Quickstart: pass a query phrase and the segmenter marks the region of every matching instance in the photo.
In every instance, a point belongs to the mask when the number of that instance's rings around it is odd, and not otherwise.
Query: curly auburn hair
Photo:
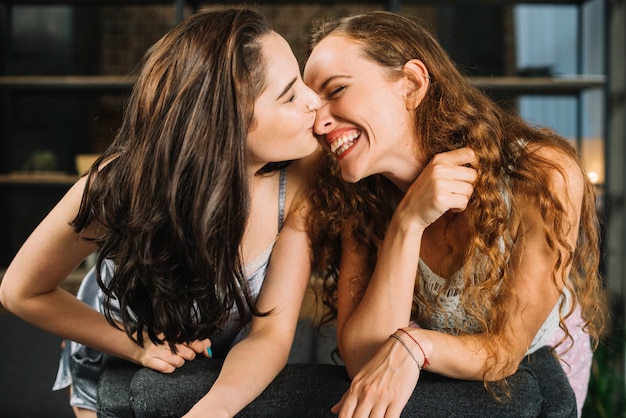
[[[239,8],[214,11],[200,11],[185,19],[148,50],[126,107],[122,124],[112,144],[90,170],[80,209],[72,225],[79,234],[92,223],[102,224],[107,231],[93,240],[100,246],[97,264],[98,282],[106,294],[105,313],[109,322],[116,323],[111,313],[111,299],[118,299],[125,332],[139,344],[143,345],[143,330],[155,344],[165,341],[171,345],[206,338],[219,330],[231,307],[236,306],[242,314],[248,306],[253,314],[259,314],[249,293],[239,249],[249,212],[250,202],[247,174],[247,136],[254,119],[254,102],[265,86],[265,67],[261,39],[272,32],[268,24],[258,12]],[[112,259],[117,269],[109,285],[104,284],[99,274],[104,259]]]
[[[555,286],[562,282],[581,307],[586,329],[596,347],[603,332],[607,316],[603,284],[599,272],[599,226],[594,185],[584,176],[584,194],[577,242],[575,248],[566,241],[572,227],[564,208],[548,187],[550,173],[555,169],[565,175],[558,166],[530,151],[539,146],[558,150],[582,167],[576,151],[569,142],[552,131],[531,126],[516,114],[506,111],[469,83],[426,27],[418,21],[391,12],[370,12],[321,23],[310,35],[309,52],[324,38],[330,34],[344,36],[359,45],[363,56],[385,68],[390,77],[400,76],[404,64],[411,59],[420,59],[429,70],[430,85],[422,102],[415,111],[416,144],[428,159],[439,153],[467,146],[474,150],[479,161],[478,180],[466,214],[471,238],[463,259],[465,287],[461,302],[465,311],[477,321],[482,332],[491,335],[486,348],[492,356],[485,374],[496,368],[509,369],[513,359],[499,358],[496,346],[510,346],[503,330],[507,327],[510,315],[512,273],[511,256],[516,237],[512,236],[511,217],[528,205],[536,204],[542,214],[547,243],[557,256],[551,280]],[[399,190],[380,174],[368,177],[353,185],[342,181],[335,157],[324,156],[314,177],[311,200],[311,213],[317,214],[309,222],[315,273],[323,282],[322,300],[328,308],[321,323],[328,324],[336,318],[336,296],[342,233],[349,234],[368,255],[368,275],[373,272],[378,252],[400,194]],[[430,306],[417,291],[414,296],[413,319],[419,323],[428,313],[418,309],[418,301],[429,310],[438,308]],[[571,339],[564,321],[573,311],[573,307],[560,316],[560,326]],[[561,266],[572,266],[567,280],[556,273]],[[470,269],[480,253],[480,270]],[[520,146],[520,141],[533,146]]]

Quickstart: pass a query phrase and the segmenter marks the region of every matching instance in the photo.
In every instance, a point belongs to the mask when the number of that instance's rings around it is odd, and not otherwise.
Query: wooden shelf
[[[87,5],[91,6],[96,5],[126,5],[130,6],[135,5],[140,5],[161,4],[172,5],[176,2],[181,2],[185,0],[4,0],[4,3],[15,6],[24,5],[42,5],[40,6],[49,5]]]
[[[82,5],[123,5],[127,6],[155,4],[187,4],[191,5],[206,4],[226,4],[241,5],[241,0],[204,1],[196,0],[5,0],[6,3],[12,5],[56,5],[61,4]],[[529,4],[564,4],[579,5],[591,0],[552,0],[548,1],[542,0],[420,0],[420,4],[433,5],[437,5],[486,4],[502,5]],[[392,5],[393,0],[347,0],[332,2],[322,0],[318,0],[318,3],[325,5],[332,4],[349,4],[354,3]],[[261,5],[268,4],[275,4],[296,5],[301,3],[298,1],[290,0],[260,0],[254,3]],[[314,4],[317,2],[310,2],[309,3]]]
[[[511,6],[521,4],[539,4],[562,5],[578,5],[586,3],[591,0],[548,0],[550,1],[542,0],[419,0],[419,4],[434,6],[470,5],[482,4],[486,4],[506,6]]]
[[[35,172],[33,173],[20,173],[0,174],[0,185],[41,185],[39,184],[48,185],[72,185],[80,178],[76,175],[72,175],[64,173],[44,172]]]
[[[571,76],[549,77],[476,77],[471,79],[474,86],[483,89],[494,89],[503,90],[518,94],[552,94],[559,95],[576,94],[588,89],[599,88],[604,88],[606,83],[606,77],[602,75],[590,75],[588,76]]]
[[[510,91],[519,94],[527,93],[548,94],[575,94],[590,88],[603,88],[606,82],[605,75],[589,75],[586,76],[534,77],[474,77],[470,79],[475,86],[482,89],[498,89]],[[45,90],[68,91],[83,91],[88,90],[129,92],[136,78],[128,76],[2,76],[0,80],[0,90]]]
[[[11,90],[46,90],[95,91],[130,91],[130,90],[136,78],[128,76],[73,76],[4,76],[0,77],[0,89]]]

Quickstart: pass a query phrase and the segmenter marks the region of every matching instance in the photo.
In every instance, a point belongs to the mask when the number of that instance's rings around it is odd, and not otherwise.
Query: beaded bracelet
[[[419,363],[418,359],[412,351],[404,341],[403,339],[394,333],[389,336],[392,337],[399,341],[404,347],[408,352],[415,362],[417,366],[421,372],[422,368]]]
[[[400,331],[406,334],[407,335],[414,341],[421,351],[424,357],[424,361],[422,367],[422,368],[426,368],[430,363],[421,345],[410,333],[405,330],[399,327],[398,331]]]

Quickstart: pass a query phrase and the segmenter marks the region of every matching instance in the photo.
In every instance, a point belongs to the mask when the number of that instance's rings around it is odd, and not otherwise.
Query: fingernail
[[[209,358],[212,358],[213,355],[211,347],[207,347],[207,353]]]

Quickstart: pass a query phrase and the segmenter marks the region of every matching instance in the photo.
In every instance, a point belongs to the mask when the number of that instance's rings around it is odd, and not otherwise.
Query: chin
[[[314,140],[308,148],[310,149],[310,153],[312,153],[320,149],[320,144],[316,141],[318,140]]]
[[[318,149],[316,145],[315,147],[310,147],[304,150],[303,151],[298,158],[304,158],[309,156],[315,152]]]
[[[343,180],[349,183],[356,183],[362,179],[362,177],[355,174],[356,173],[351,173],[343,170],[342,168],[341,170],[341,176]]]
[[[362,164],[358,164],[359,160],[354,158],[345,159],[346,155],[343,155],[343,158],[339,159],[338,162],[341,176],[343,180],[349,183],[356,183],[361,180],[365,177]]]

